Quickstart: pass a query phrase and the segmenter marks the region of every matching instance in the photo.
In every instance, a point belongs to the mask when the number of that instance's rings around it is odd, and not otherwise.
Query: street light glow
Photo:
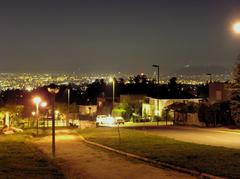
[[[58,115],[59,115],[60,112],[57,110],[55,110],[55,114]]]
[[[39,104],[41,102],[41,98],[37,96],[37,97],[34,98],[33,101],[35,104]]]
[[[240,22],[236,22],[238,23],[233,24],[233,29],[235,33],[240,33]]]
[[[111,83],[113,82],[113,78],[111,76],[109,79],[110,84]]]
[[[40,105],[42,106],[40,107],[44,107],[43,108],[47,106],[47,103],[46,102],[42,102]]]

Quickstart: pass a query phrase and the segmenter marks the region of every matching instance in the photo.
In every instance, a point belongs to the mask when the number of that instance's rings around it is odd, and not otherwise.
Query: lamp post
[[[52,97],[52,156],[55,157],[56,146],[55,145],[55,98],[56,94],[60,91],[59,90],[58,86],[54,84],[50,84],[48,88],[48,92],[51,93]]]
[[[111,77],[110,76],[109,82],[112,82],[113,87],[112,90],[113,91],[112,98],[112,107],[114,107],[115,97],[115,79]]]
[[[234,32],[237,34],[240,34],[240,22],[235,22],[237,23],[234,23],[232,27]]]
[[[68,124],[66,124],[68,127],[69,123],[70,109],[70,92],[71,92],[69,87],[67,91],[68,99],[68,107],[67,118],[66,123]]]
[[[38,130],[39,126],[39,123],[38,125],[39,121],[39,105],[41,102],[42,101],[40,97],[39,98],[38,96],[34,98],[33,101],[36,106],[36,112],[37,126],[36,125],[37,129],[37,137],[39,133],[39,128]]]
[[[212,81],[212,74],[211,73],[207,73],[207,74],[209,77],[209,83],[213,82]]]
[[[153,64],[152,67],[157,68],[157,82],[159,86],[160,81],[159,83],[160,79],[159,72],[159,65]]]
[[[153,64],[152,67],[157,68],[157,85],[158,83],[157,90],[158,93],[157,96],[158,98],[159,94],[159,85],[160,81],[159,70],[159,65],[155,64]],[[157,115],[159,118],[159,99],[157,98]],[[158,124],[159,120],[157,117],[157,126]]]

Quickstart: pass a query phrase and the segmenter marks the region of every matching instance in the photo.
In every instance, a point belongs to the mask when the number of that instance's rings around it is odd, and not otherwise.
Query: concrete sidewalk
[[[176,178],[180,179],[182,178],[187,179],[194,178],[196,177],[183,173],[182,173],[168,169],[155,167],[143,162],[126,157],[110,152],[106,151],[102,149],[93,147],[88,145],[82,141],[79,137],[73,134],[69,134],[59,133],[56,138],[57,142],[56,163],[64,172],[68,178],[97,178],[101,179],[106,178],[112,178],[116,179],[127,178],[147,179],[152,178],[170,178],[174,179]],[[51,137],[49,136],[41,139],[35,142],[36,146],[45,153],[51,157]]]

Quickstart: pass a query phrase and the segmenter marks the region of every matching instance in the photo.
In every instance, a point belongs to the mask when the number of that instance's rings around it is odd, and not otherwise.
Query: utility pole
[[[58,86],[54,84],[50,84],[48,88],[48,92],[51,93],[52,97],[52,156],[55,157],[56,150],[55,139],[55,98],[56,94],[60,91],[59,90]]]
[[[160,113],[159,110],[159,105],[160,107],[159,102],[159,98],[158,100],[159,96],[159,88],[160,80],[159,69],[159,65],[153,64],[152,67],[157,68],[157,85],[158,83],[157,88],[157,117],[159,118],[160,117],[159,114]],[[158,126],[159,119],[157,119],[157,124]]]
[[[69,126],[69,122],[70,112],[70,89],[69,87],[67,91],[68,95],[68,107],[67,120],[66,119],[67,124],[65,125]]]
[[[209,83],[213,82],[212,81],[212,74],[211,73],[207,73],[207,74],[209,77]]]

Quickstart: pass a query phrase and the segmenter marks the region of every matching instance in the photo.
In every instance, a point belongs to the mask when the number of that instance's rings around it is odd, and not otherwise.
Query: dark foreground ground
[[[47,158],[28,142],[30,140],[26,139],[30,136],[17,135],[13,135],[9,136],[0,135],[0,178],[3,179],[59,179],[63,179],[64,177],[62,173],[54,166],[49,162]]]

